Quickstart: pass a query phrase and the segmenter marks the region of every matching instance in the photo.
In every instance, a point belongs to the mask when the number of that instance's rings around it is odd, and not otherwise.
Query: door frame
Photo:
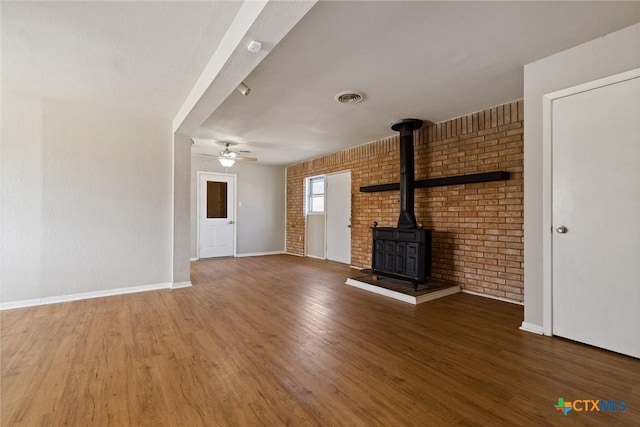
[[[352,190],[351,186],[353,181],[352,179],[353,175],[351,169],[348,169],[339,171],[325,174],[325,217],[325,259],[328,259],[327,254],[328,245],[327,234],[327,222],[329,206],[327,195],[330,190],[327,184],[327,177],[332,175],[336,175],[345,173],[349,173],[350,188],[349,189],[350,197],[349,201],[350,213],[350,219],[349,223],[350,227],[349,252],[349,261],[348,265],[351,265],[352,257],[352,241],[353,235],[351,226],[353,217],[352,213],[353,207],[353,197]]]
[[[197,171],[196,176],[196,186],[197,184],[196,197],[197,202],[196,205],[196,254],[197,259],[200,259],[200,215],[203,201],[201,195],[201,177],[204,175],[215,177],[227,177],[232,179],[233,185],[232,204],[234,208],[233,213],[233,258],[237,257],[237,202],[236,204],[237,196],[237,174],[233,174],[204,171]]]
[[[542,204],[543,253],[542,266],[542,284],[543,306],[542,331],[544,335],[551,336],[553,323],[552,312],[553,301],[552,294],[553,285],[552,274],[553,270],[552,219],[553,206],[552,199],[552,183],[553,175],[552,171],[553,123],[553,100],[566,97],[640,77],[640,67],[632,70],[599,79],[547,94],[543,96],[543,108],[542,112],[543,124],[542,157],[543,168],[542,193],[543,197]]]
[[[327,174],[311,175],[304,178],[304,222],[305,220],[304,229],[304,239],[303,256],[317,259],[326,260],[326,211],[327,207],[326,202],[327,187],[326,182],[326,178]],[[309,215],[316,216],[320,216],[320,213],[312,213],[308,212],[309,192],[310,191],[309,186],[312,178],[324,178],[325,191],[324,196],[324,211],[322,215],[324,219],[323,253],[322,257],[308,254],[308,227],[309,223],[307,219]]]
[[[304,209],[305,216],[304,237],[304,257],[308,257],[318,259],[327,260],[327,213],[328,209],[327,196],[328,191],[327,178],[329,176],[348,172],[350,174],[351,182],[352,184],[352,178],[353,174],[351,168],[339,171],[328,173],[309,176],[304,178],[305,186],[304,190],[305,194]],[[325,202],[323,215],[324,219],[324,244],[323,257],[320,257],[312,255],[308,255],[307,251],[308,235],[308,224],[307,217],[310,215],[318,215],[316,214],[311,214],[307,212],[308,206],[308,193],[309,189],[307,188],[308,184],[312,178],[318,178],[322,176],[325,180]],[[351,214],[353,209],[353,194],[350,200],[350,206]],[[350,241],[350,259],[351,255],[352,246]],[[350,216],[352,221],[353,215]]]

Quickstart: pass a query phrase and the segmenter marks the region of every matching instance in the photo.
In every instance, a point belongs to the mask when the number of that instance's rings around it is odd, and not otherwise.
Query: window
[[[324,211],[325,182],[325,177],[316,177],[308,179],[308,189],[307,212],[310,213],[323,213]]]
[[[223,182],[207,181],[207,199],[206,203],[207,213],[207,218],[227,218],[227,183]]]

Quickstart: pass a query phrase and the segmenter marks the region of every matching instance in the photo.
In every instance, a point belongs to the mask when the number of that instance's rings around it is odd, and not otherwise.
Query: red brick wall
[[[420,179],[503,170],[511,171],[511,179],[505,181],[416,189],[416,217],[421,226],[434,229],[432,277],[458,284],[464,289],[523,302],[523,102],[516,101],[421,129],[415,132],[415,159],[416,179]],[[399,182],[399,159],[398,136],[388,138],[287,167],[287,251],[301,256],[304,252],[304,181],[306,177],[346,170],[352,171],[352,265],[369,268],[371,261],[371,233],[369,228],[375,220],[382,226],[396,226],[399,213],[399,192],[360,193],[359,186]]]

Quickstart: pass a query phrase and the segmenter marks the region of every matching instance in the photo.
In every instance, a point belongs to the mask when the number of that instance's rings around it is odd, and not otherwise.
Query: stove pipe
[[[415,210],[414,196],[415,180],[414,162],[413,131],[422,127],[423,122],[418,119],[404,119],[392,124],[391,129],[400,133],[400,212],[397,228],[404,229],[416,229],[418,228],[414,210]]]

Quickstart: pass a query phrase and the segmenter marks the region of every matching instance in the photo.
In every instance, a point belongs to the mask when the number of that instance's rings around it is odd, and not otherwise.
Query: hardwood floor
[[[320,426],[557,425],[640,425],[640,361],[557,338],[537,336],[517,330],[523,318],[522,306],[461,294],[414,306],[344,285],[345,278],[359,273],[338,263],[284,256],[200,261],[192,264],[192,288],[164,290],[7,311],[1,313],[1,418],[2,426],[86,425],[239,426]],[[566,417],[553,408],[560,396],[568,401],[576,399],[626,400],[625,412],[569,412]]]

